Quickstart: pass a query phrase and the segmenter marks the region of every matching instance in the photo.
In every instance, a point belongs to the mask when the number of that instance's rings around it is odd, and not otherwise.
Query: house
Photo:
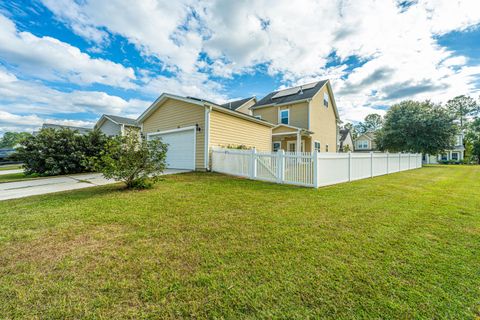
[[[325,80],[272,92],[257,102],[250,108],[254,117],[266,121],[275,125],[272,131],[272,150],[276,151],[281,149],[290,152],[311,152],[315,150],[322,152],[336,152],[337,144],[337,127],[340,122],[338,111],[329,80]]]
[[[248,98],[242,99],[225,103],[225,104],[220,105],[222,106],[231,110],[232,110],[244,113],[252,116],[252,112],[250,108],[254,105],[257,101],[255,97],[250,97]]]
[[[341,152],[350,151],[354,152],[354,145],[353,140],[350,129],[349,129],[344,128],[339,130],[339,136],[338,151]]]
[[[147,139],[161,138],[163,142],[168,143],[167,160],[167,167],[172,168],[196,170],[207,170],[209,166],[209,152],[212,147],[244,146],[262,151],[271,151],[272,129],[275,125],[245,113],[245,103],[253,103],[248,101],[221,105],[202,99],[191,97],[185,97],[164,93],[144,112],[140,116],[137,120],[142,132]]]
[[[445,152],[441,154],[435,155],[424,154],[422,160],[424,164],[438,164],[439,162],[448,161],[458,162],[463,161],[464,157],[465,150],[464,145],[464,133],[461,133],[455,136],[455,144],[454,148]]]
[[[103,114],[100,118],[95,125],[95,129],[99,130],[108,136],[125,135],[128,131],[132,130],[139,131],[140,127],[137,123],[135,119],[132,119],[118,116],[110,115]]]
[[[80,134],[86,134],[93,130],[90,128],[80,127],[64,125],[54,124],[45,123],[42,125],[42,129],[47,129],[49,128],[54,129],[67,129],[71,130],[76,131]]]
[[[362,134],[361,134],[355,139],[354,148],[356,152],[368,152],[375,151],[377,150],[377,146],[375,142],[375,133],[373,132],[366,132]]]

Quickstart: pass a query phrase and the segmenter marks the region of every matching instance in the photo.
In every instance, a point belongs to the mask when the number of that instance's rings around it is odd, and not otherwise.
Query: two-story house
[[[325,80],[269,93],[250,108],[254,117],[276,125],[272,130],[272,150],[277,151],[281,149],[290,152],[312,152],[316,150],[320,152],[336,152],[337,146],[338,126],[340,120],[332,89],[329,80]]]
[[[465,150],[464,145],[464,133],[458,133],[455,138],[454,148],[445,152],[441,154],[435,155],[423,154],[423,164],[436,164],[442,161],[449,161],[458,162],[463,161],[464,157]]]
[[[356,152],[368,152],[375,151],[377,150],[377,146],[375,140],[375,133],[373,132],[366,132],[362,134],[361,134],[355,139],[354,148]]]

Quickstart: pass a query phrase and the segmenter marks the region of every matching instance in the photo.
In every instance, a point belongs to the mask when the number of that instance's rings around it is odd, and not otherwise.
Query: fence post
[[[257,175],[257,159],[256,154],[257,152],[255,148],[253,148],[252,151],[250,159],[251,163],[251,170],[250,174],[252,179],[255,179]]]
[[[388,151],[386,152],[387,162],[386,160],[387,166],[387,171],[386,169],[388,175],[389,173],[389,152]]]
[[[312,155],[313,157],[313,186],[316,188],[320,187],[319,186],[319,167],[318,169],[319,164],[318,157],[318,151],[316,150],[315,149]]]
[[[411,163],[410,165],[411,159],[411,153],[408,153],[408,168],[410,171],[411,167]]]
[[[401,155],[403,154],[399,153],[399,173],[401,170]]]
[[[277,152],[277,158],[278,156],[277,163],[277,180],[279,183],[283,183],[284,181],[285,165],[285,161],[284,150],[282,149]]]
[[[374,175],[373,168],[373,153],[371,150],[370,155],[370,160],[371,164],[370,162],[371,177],[375,176]]]
[[[351,181],[352,169],[352,158],[351,151],[349,151],[348,154],[348,181]]]

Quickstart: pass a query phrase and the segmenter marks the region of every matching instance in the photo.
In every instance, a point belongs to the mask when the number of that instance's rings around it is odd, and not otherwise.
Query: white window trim
[[[369,149],[369,141],[367,140],[358,140],[357,143],[357,149],[364,150]],[[366,147],[363,146],[363,143],[366,142]]]
[[[289,125],[290,123],[290,110],[288,109],[279,109],[278,116],[278,123],[280,124],[284,124],[286,123],[282,123],[282,118],[281,116],[282,112],[286,111],[288,116],[288,120],[286,124]]]
[[[314,148],[312,149],[319,151],[317,152],[321,152],[321,145],[320,141],[316,140],[314,142]],[[318,143],[319,145],[319,150],[317,150],[315,144]]]
[[[293,144],[294,146],[295,144],[295,152],[297,152],[298,151],[296,145],[296,141],[287,141],[287,152],[292,152],[288,150],[290,150],[289,146]],[[304,152],[305,148],[305,140],[302,140],[301,143],[301,151],[299,152]]]
[[[274,144],[278,143],[280,145],[278,150],[279,150],[283,149],[281,147],[281,141],[273,141],[272,144],[272,151],[275,152],[274,149]]]

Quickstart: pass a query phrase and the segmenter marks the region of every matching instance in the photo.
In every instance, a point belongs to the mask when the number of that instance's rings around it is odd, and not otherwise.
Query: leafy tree
[[[22,141],[14,157],[23,162],[26,174],[36,174],[44,176],[77,173],[89,171],[86,160],[87,158],[99,153],[105,144],[108,138],[98,131],[93,131],[85,135],[80,135],[77,131],[73,131],[69,129],[56,129],[49,128],[40,130],[37,135],[28,137]]]
[[[361,122],[354,126],[355,129],[358,133],[362,134],[368,132],[375,132],[381,128],[383,123],[383,120],[380,114],[370,114],[365,117],[365,118],[363,122]]]
[[[3,136],[0,140],[0,148],[12,148],[14,147],[22,141],[27,138],[31,136],[31,134],[26,132],[5,132]]]
[[[467,132],[466,139],[469,141],[466,143],[471,144],[471,155],[476,159],[479,164],[480,162],[480,118],[476,118],[471,124]]]
[[[118,181],[122,181],[126,184],[127,188],[149,188],[156,181],[165,168],[166,164],[166,160],[167,144],[163,143],[159,140],[152,140],[148,141],[140,139],[139,134],[134,132],[130,132],[125,136],[119,136],[109,140],[106,145],[103,151],[101,151],[99,156],[90,158],[90,161],[95,169],[103,173],[106,178],[112,178]]]
[[[404,101],[391,107],[385,117],[383,127],[376,134],[376,141],[380,150],[388,150],[394,152],[409,152],[433,154],[438,154],[452,147],[454,143],[454,138],[457,131],[453,116],[445,108],[427,101],[423,102],[409,101]]]
[[[349,130],[352,136],[352,139],[356,139],[358,135],[358,133],[355,127],[352,123],[345,123],[343,127],[343,129],[345,129]]]
[[[476,101],[472,98],[464,95],[460,95],[448,101],[446,105],[447,108],[452,114],[460,123],[460,129],[465,129],[465,125],[468,117],[474,115],[478,110],[478,106]]]

